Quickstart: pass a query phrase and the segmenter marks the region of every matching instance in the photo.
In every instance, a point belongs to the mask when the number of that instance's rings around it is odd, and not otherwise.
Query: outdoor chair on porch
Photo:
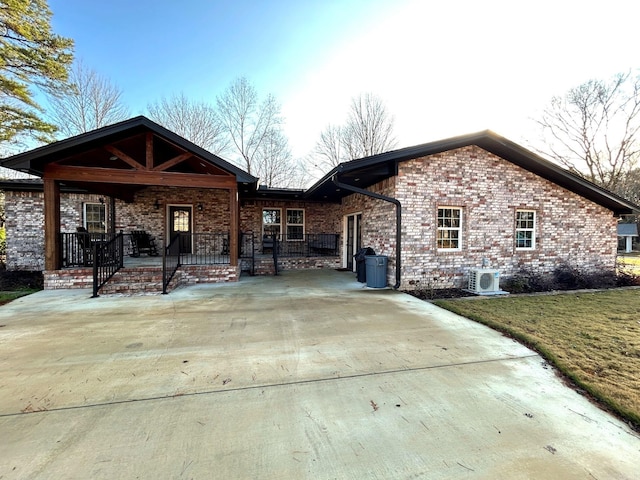
[[[154,238],[145,231],[143,230],[137,230],[131,232],[131,245],[132,249],[131,256],[134,257],[139,257],[141,253],[145,253],[151,256],[157,256],[158,252],[156,247]]]
[[[263,236],[262,245],[262,249],[263,253],[266,253],[265,250],[270,250],[272,253],[275,245],[275,237],[273,236],[265,235]]]
[[[82,262],[81,262],[83,266],[93,266],[93,252],[91,238],[89,233],[85,227],[77,227],[76,230],[77,240],[79,249],[82,255]]]

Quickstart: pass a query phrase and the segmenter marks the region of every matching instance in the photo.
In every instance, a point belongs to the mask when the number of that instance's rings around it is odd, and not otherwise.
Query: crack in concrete
[[[534,354],[455,363],[391,370],[379,372],[372,372],[333,377],[293,381],[291,382],[264,384],[218,390],[210,390],[198,392],[184,393],[150,397],[121,400],[83,405],[77,405],[27,412],[17,412],[0,414],[0,418],[14,417],[19,416],[40,414],[54,412],[85,409],[125,404],[143,402],[207,395],[219,394],[268,388],[281,387],[310,384],[333,381],[340,381],[344,380],[388,375],[392,374],[405,373],[455,367],[470,365],[475,365],[527,359],[536,357],[541,358],[539,354]]]

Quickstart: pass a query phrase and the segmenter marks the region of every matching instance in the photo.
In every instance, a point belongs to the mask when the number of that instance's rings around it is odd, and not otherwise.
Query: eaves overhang
[[[343,163],[333,169],[307,190],[305,195],[310,198],[339,199],[352,193],[336,188],[332,181],[333,176],[338,173],[341,181],[356,187],[365,188],[389,177],[397,175],[399,162],[427,156],[468,146],[475,145],[512,163],[610,210],[616,215],[626,215],[640,212],[640,207],[615,194],[592,183],[585,179],[574,174],[509,140],[489,130],[479,132],[401,149]]]

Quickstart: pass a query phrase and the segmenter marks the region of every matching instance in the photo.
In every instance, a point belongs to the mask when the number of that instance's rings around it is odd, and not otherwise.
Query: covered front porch
[[[63,255],[62,268],[54,271],[45,271],[45,289],[93,288],[95,296],[102,294],[165,293],[181,285],[237,281],[242,273],[250,275],[276,275],[283,270],[297,269],[340,268],[339,234],[306,234],[301,238],[287,238],[285,234],[266,238],[249,232],[240,232],[237,266],[231,265],[231,256],[228,233],[182,233],[174,237],[173,242],[159,250],[153,246],[143,249],[136,246],[136,234],[121,232],[117,234],[92,234],[85,232],[60,233]]]
[[[165,292],[179,265],[208,265],[209,269],[224,271],[225,278],[233,280],[239,276],[239,260],[241,253],[238,208],[238,189],[255,189],[256,178],[205,150],[143,117],[136,118],[77,136],[13,157],[8,166],[43,178],[44,202],[44,264],[45,286],[56,289],[62,282],[55,280],[68,276],[72,269],[80,281],[85,270],[92,269],[94,294],[121,269],[125,268],[125,259],[143,256],[156,257],[161,267]],[[86,198],[75,199],[75,204],[61,203],[61,186],[86,192]],[[78,222],[77,211],[81,211],[82,221]]]

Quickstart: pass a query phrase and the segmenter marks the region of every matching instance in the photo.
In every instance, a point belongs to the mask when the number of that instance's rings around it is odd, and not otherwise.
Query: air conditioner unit
[[[469,279],[468,290],[474,293],[482,295],[501,294],[507,293],[500,290],[499,285],[499,281],[500,275],[499,270],[493,269],[478,269],[476,270],[471,270],[469,274]]]

